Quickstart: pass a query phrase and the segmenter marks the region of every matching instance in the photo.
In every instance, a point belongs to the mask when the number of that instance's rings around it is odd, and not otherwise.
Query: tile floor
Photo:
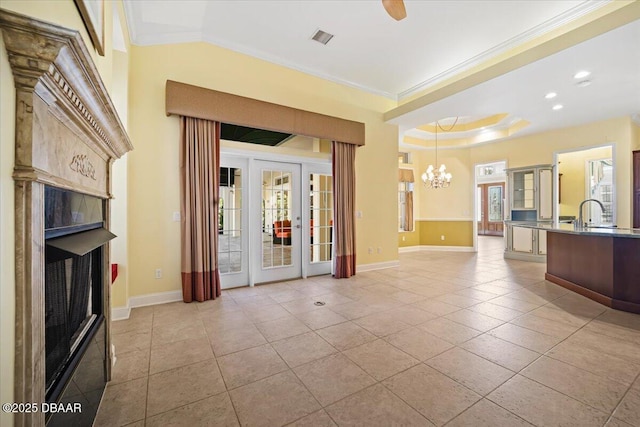
[[[502,259],[502,238],[481,238],[479,253],[425,252],[401,254],[399,267],[357,274],[350,279],[336,280],[326,276],[269,285],[224,291],[220,299],[203,303],[176,303],[133,309],[130,319],[112,323],[112,336],[118,354],[112,380],[106,390],[95,426],[174,426],[279,425],[312,426],[356,425],[365,426],[639,426],[640,418],[640,316],[609,309],[543,280],[545,265]],[[314,301],[325,301],[325,306],[315,306]]]

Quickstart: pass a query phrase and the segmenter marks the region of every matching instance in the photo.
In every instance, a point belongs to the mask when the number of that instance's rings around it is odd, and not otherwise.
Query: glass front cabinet
[[[551,165],[537,165],[528,167],[508,169],[508,195],[509,199],[507,220],[505,222],[505,258],[542,262],[546,262],[546,232],[530,228],[519,226],[519,224],[537,222],[551,222],[553,218],[553,194],[552,185],[553,169]]]

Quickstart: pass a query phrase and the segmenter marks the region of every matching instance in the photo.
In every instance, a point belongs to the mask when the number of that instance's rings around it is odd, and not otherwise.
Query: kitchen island
[[[572,224],[556,223],[527,223],[519,226],[547,231],[547,269],[545,279],[612,308],[640,314],[640,229],[604,228],[593,227],[575,230]]]

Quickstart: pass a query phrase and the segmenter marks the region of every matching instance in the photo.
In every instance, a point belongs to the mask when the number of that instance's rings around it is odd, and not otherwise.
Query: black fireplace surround
[[[48,403],[81,403],[82,412],[58,413],[48,413],[47,426],[66,425],[91,426],[106,384],[106,367],[107,359],[104,295],[104,268],[105,244],[115,236],[104,228],[105,204],[104,199],[52,187],[45,187],[45,354],[46,399]]]

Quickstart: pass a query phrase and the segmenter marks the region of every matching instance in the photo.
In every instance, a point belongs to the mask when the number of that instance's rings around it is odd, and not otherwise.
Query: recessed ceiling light
[[[555,110],[559,110],[563,108],[563,105],[561,104],[557,104],[553,106],[552,109]]]
[[[557,95],[558,94],[554,92],[550,92],[545,95],[546,100],[547,99],[552,99],[556,97]]]
[[[583,70],[578,72],[574,75],[575,80],[576,79],[581,79],[586,77],[590,75],[591,74],[589,71]]]
[[[316,41],[325,45],[335,36],[319,29],[312,35],[311,39]]]
[[[583,80],[575,84],[579,87],[585,87],[591,85],[591,80],[590,80],[586,79],[588,80]]]

